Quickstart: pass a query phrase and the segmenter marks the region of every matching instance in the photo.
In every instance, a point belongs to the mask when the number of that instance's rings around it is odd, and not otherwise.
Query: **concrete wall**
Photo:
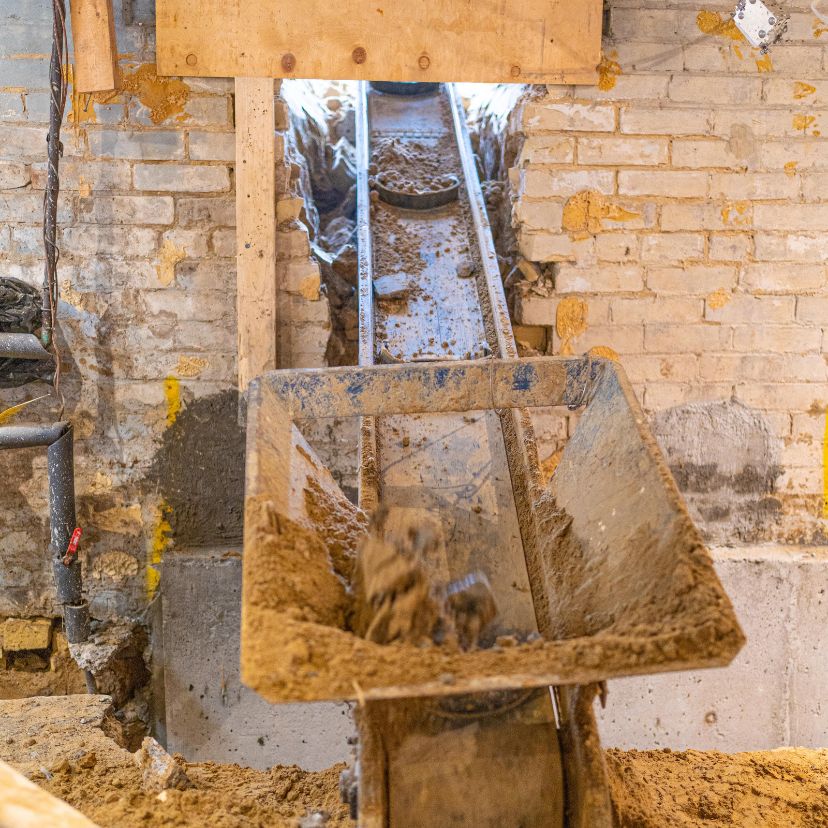
[[[715,548],[716,569],[731,599],[747,637],[747,645],[727,668],[610,681],[607,708],[599,713],[599,725],[604,746],[642,749],[663,747],[731,751],[770,749],[785,745],[820,748],[828,744],[828,703],[824,690],[828,677],[828,652],[823,635],[828,626],[828,554],[824,548],[804,548],[794,553],[789,547]]]
[[[86,98],[70,92],[63,132],[64,156],[61,166],[59,343],[63,369],[64,416],[75,424],[78,515],[85,534],[80,548],[94,617],[103,618],[140,611],[159,579],[151,566],[172,549],[237,540],[241,535],[243,436],[236,423],[234,129],[233,80],[157,78],[154,68],[154,4],[148,0],[114,2],[122,75],[121,91]],[[51,46],[51,5],[43,0],[7,0],[0,5],[0,272],[39,286],[43,270],[41,231],[46,145],[48,56]],[[0,453],[0,617],[54,612],[46,549],[48,533],[44,450]],[[296,219],[300,205],[293,194],[295,171],[284,152],[287,107],[279,100],[277,113],[278,201],[280,278],[283,285],[282,356],[284,364],[321,365],[330,328],[327,302],[320,296],[317,264],[309,259],[308,235]],[[35,404],[18,420],[47,422],[57,416],[60,404],[52,398]],[[37,384],[2,393],[4,405],[49,392],[48,386]]]
[[[511,117],[507,157],[515,244],[512,253],[539,264],[540,277],[510,285],[514,319],[526,338],[532,329],[544,329],[551,354],[579,354],[591,350],[620,358],[656,428],[695,518],[713,543],[825,544],[823,443],[828,392],[828,285],[825,256],[828,209],[828,87],[825,29],[802,0],[783,4],[791,16],[788,34],[766,57],[751,49],[727,19],[734,3],[652,2],[648,0],[610,0],[599,87],[534,87]],[[548,466],[575,423],[546,418]]]

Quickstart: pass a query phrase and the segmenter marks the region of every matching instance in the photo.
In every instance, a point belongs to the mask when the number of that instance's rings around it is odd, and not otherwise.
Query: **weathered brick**
[[[671,153],[672,165],[678,168],[686,167],[694,169],[732,167],[737,164],[737,160],[730,150],[727,142],[720,139],[675,139],[672,143]]]
[[[236,231],[232,228],[221,228],[214,231],[211,236],[211,244],[213,253],[217,256],[224,257],[235,257],[237,252],[236,247]],[[199,234],[202,238],[204,234]]]
[[[211,161],[224,161],[233,162],[235,158],[235,133],[227,132],[195,132],[191,131],[188,138],[189,142],[189,157],[194,160]]]
[[[543,297],[530,294],[516,296],[513,318],[517,324],[528,326],[552,326],[555,322],[555,312],[558,302],[552,297]]]
[[[721,77],[682,75],[675,75],[671,78],[668,93],[671,100],[682,103],[711,104],[735,104],[760,103],[762,94],[762,79],[758,77],[729,77],[724,84]]]
[[[799,181],[794,178],[783,173],[755,173],[751,172],[729,173],[715,173],[711,173],[710,194],[712,198],[745,199],[796,199],[799,194]]]
[[[614,78],[615,82],[609,89],[598,86],[577,86],[577,97],[581,99],[596,99],[604,101],[626,101],[635,100],[650,103],[654,100],[666,98],[669,78],[652,74],[622,74]]]
[[[612,194],[615,189],[615,173],[607,170],[553,170],[537,167],[529,167],[523,173],[523,194],[529,197],[552,197],[569,196],[577,192],[585,190],[594,190],[607,194]]]
[[[183,226],[198,226],[202,227],[217,226],[229,226],[234,227],[236,223],[236,210],[235,199],[231,197],[205,197],[201,198],[176,198],[176,206],[178,222]]]
[[[112,255],[127,258],[142,258],[154,255],[157,248],[157,230],[147,227],[112,226],[91,224],[65,228],[62,233],[62,250],[67,253],[81,256]]]
[[[621,7],[611,6],[610,25],[613,38],[619,40],[672,42],[678,33],[679,25],[679,12],[673,9],[649,9]]]
[[[3,155],[3,161],[9,161],[27,158],[40,160],[45,152],[46,142],[46,129],[37,127],[24,127],[5,125],[0,125],[0,145]],[[71,143],[65,146],[65,151],[71,148]]]
[[[825,261],[826,256],[824,239],[820,234],[810,235],[795,234],[779,235],[762,233],[757,235],[755,239],[755,259],[766,261],[817,262]]]
[[[807,201],[822,202],[828,201],[828,173],[823,173],[811,172],[803,177],[802,186],[804,199]]]
[[[565,164],[572,163],[574,157],[575,139],[561,136],[531,135],[526,137],[522,147],[517,166],[521,167],[527,164],[543,165],[548,164]]]
[[[623,106],[620,113],[620,131],[625,134],[654,135],[705,135],[709,133],[713,115],[712,111],[695,108],[691,109],[644,109],[640,107]]]
[[[177,249],[182,250],[187,258],[202,258],[208,255],[209,251],[208,238],[207,234],[198,229],[190,229],[179,227],[173,227],[163,232],[160,242],[162,248],[167,242]]]
[[[620,40],[614,43],[617,54],[617,62],[628,71],[641,71],[651,73],[677,71],[681,71],[685,63],[680,49],[665,49],[663,43],[653,42],[643,42],[636,39],[630,40]]]
[[[828,230],[828,204],[755,204],[753,208],[753,224],[758,229],[777,231],[791,231],[801,233]]]
[[[134,189],[150,191],[195,192],[209,193],[229,190],[230,184],[228,169],[224,166],[172,164],[136,164],[133,173]]]
[[[695,402],[708,402],[712,400],[730,399],[732,395],[732,383],[698,382],[673,383],[665,381],[648,384],[645,389],[643,399],[643,407],[649,411],[655,411]]]
[[[814,291],[824,288],[826,284],[826,266],[786,263],[759,263],[745,265],[740,282],[747,290],[775,293],[798,293],[804,291]]]
[[[318,300],[320,293],[320,274],[318,262],[309,258],[304,260],[289,261],[284,264],[282,271],[284,277],[282,283],[286,291],[300,295],[309,300]]]
[[[663,233],[661,234],[648,234],[641,237],[641,261],[651,263],[678,262],[686,260],[704,258],[705,240],[704,235],[697,233]]]
[[[0,94],[0,120],[17,121],[23,120],[24,109],[23,104],[23,96],[19,93],[4,92]]]
[[[561,226],[564,201],[538,200],[532,201],[523,197],[514,207],[514,218],[521,224],[533,229],[542,229],[548,232],[559,230]]]
[[[824,382],[812,383],[778,382],[780,383],[766,383],[736,384],[734,397],[748,405],[764,409],[777,410],[798,410],[802,411],[817,408],[824,409],[828,403],[828,387]]]
[[[35,89],[48,89],[48,62],[39,58],[24,58],[6,59],[0,58],[0,77],[4,88]]]
[[[637,354],[625,355],[622,360],[622,364],[632,382],[661,382],[665,381],[680,382],[690,382],[697,381],[699,373],[699,358],[690,354],[673,354],[664,356]]]
[[[717,233],[710,236],[708,248],[708,256],[711,261],[744,261],[751,252],[753,237],[747,234],[721,234]]]
[[[675,267],[649,268],[647,274],[647,288],[659,293],[686,295],[706,295],[721,289],[731,290],[735,287],[737,280],[737,268],[719,265],[712,266],[702,265],[691,265],[684,267]]]
[[[828,321],[828,296],[802,296],[797,298],[796,307],[796,317],[799,321],[810,324],[825,325]]]
[[[8,190],[20,188],[26,186],[30,180],[30,172],[28,167],[24,163],[6,162],[0,162],[0,190]]]
[[[656,166],[668,162],[668,143],[667,139],[607,136],[605,137],[579,137],[578,142],[578,164],[613,165]]]
[[[712,202],[702,203],[664,203],[661,208],[661,229],[667,231],[694,230],[735,230],[752,227],[753,222],[753,209],[763,205],[754,205],[749,201],[731,203],[723,202],[717,204]]]
[[[821,330],[814,328],[809,328],[798,325],[765,325],[761,327],[752,326],[738,326],[734,329],[733,344],[733,350],[740,352],[775,353],[803,353],[818,352],[821,346]]]
[[[599,261],[620,262],[636,261],[639,257],[640,253],[639,237],[635,234],[621,232],[619,233],[602,233],[595,237],[595,252]]]
[[[80,221],[87,223],[120,224],[172,224],[174,217],[174,203],[172,197],[144,196],[128,196],[124,195],[110,196],[98,195],[94,197],[81,198],[78,203],[78,216]]]
[[[676,198],[687,197],[702,197],[707,195],[709,182],[707,173],[698,171],[629,171],[623,170],[618,173],[618,192],[623,195],[646,196],[664,196]]]
[[[33,223],[43,221],[43,194],[24,190],[13,190],[5,193],[0,193],[0,221]],[[72,199],[66,194],[60,194],[58,201],[58,222],[65,223],[71,219],[72,211]]]
[[[733,294],[728,296],[727,300],[724,304],[707,302],[705,310],[705,318],[712,321],[738,323],[780,323],[793,322],[795,307],[795,297],[759,296],[760,297],[744,294]]]
[[[626,324],[641,322],[672,322],[679,323],[702,322],[704,302],[701,298],[644,295],[639,297],[613,297],[610,306],[611,319],[613,323]]]
[[[180,132],[156,130],[138,131],[103,129],[94,130],[90,129],[88,133],[89,152],[95,157],[122,158],[140,160],[163,160],[180,159],[184,157],[184,135]]]
[[[824,382],[828,380],[828,368],[825,361],[820,355],[778,354],[747,355],[741,354],[705,354],[700,357],[700,368],[702,379],[709,380],[729,379],[735,382],[764,382],[773,377],[784,377],[785,382]]]
[[[552,102],[542,101],[527,105],[524,115],[524,124],[532,130],[560,130],[612,132],[615,126],[615,110],[612,106],[595,103],[589,104]]]
[[[61,190],[79,191],[82,195],[97,191],[128,190],[131,185],[131,167],[128,161],[102,161],[72,158],[62,160],[59,170]],[[31,166],[32,188],[40,190],[45,189],[47,181],[47,162],[38,162]]]
[[[587,293],[620,292],[637,291],[643,289],[643,271],[638,265],[604,265],[586,269],[577,268],[567,263],[562,263],[555,277],[555,288],[558,293],[566,293],[574,292]]]
[[[521,228],[518,234],[518,248],[523,257],[531,261],[538,262],[570,260],[574,258],[574,244],[571,238],[567,235],[559,233],[548,233],[526,232]]]
[[[644,347],[646,351],[656,353],[692,353],[699,354],[710,351],[727,350],[731,347],[732,329],[724,325],[702,324],[644,324]]]

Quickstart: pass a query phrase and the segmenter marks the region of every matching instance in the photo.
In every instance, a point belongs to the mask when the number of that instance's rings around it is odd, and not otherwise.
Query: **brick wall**
[[[85,532],[81,548],[94,616],[100,617],[138,611],[158,579],[147,567],[176,545],[227,544],[240,540],[243,444],[236,418],[234,127],[232,79],[158,79],[154,71],[154,3],[128,0],[114,3],[123,82],[119,94],[87,97],[70,94],[63,133],[64,157],[61,163],[59,309],[65,415],[75,425],[78,513]],[[48,109],[48,56],[51,46],[51,6],[34,0],[7,0],[0,9],[0,273],[39,285],[43,276],[41,230]],[[0,453],[0,616],[52,613],[53,586],[47,564],[48,522],[44,450]],[[292,190],[295,172],[283,149],[288,109],[279,103],[276,141],[284,161],[278,169],[279,271],[282,284],[282,363],[322,365],[329,328],[328,312]],[[59,403],[46,399],[31,406],[19,422],[48,422],[58,415]],[[43,384],[3,392],[4,405],[49,392]]]
[[[579,354],[596,347],[618,355],[647,411],[698,522],[715,542],[825,542],[823,444],[828,387],[828,284],[825,279],[828,220],[828,30],[801,0],[783,4],[792,15],[786,39],[763,58],[727,23],[732,4],[611,0],[600,87],[537,87],[521,103],[516,129],[523,134],[522,150],[509,172],[518,254],[542,264],[548,283],[518,282],[512,294],[515,322],[524,326],[544,326],[552,337],[551,352]],[[548,425],[548,453],[553,453],[573,425]]]

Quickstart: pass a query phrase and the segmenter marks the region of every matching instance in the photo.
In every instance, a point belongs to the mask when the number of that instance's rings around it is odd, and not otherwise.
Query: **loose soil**
[[[308,814],[323,810],[331,816],[325,826],[354,826],[339,798],[338,781],[341,764],[317,773],[280,765],[264,772],[232,765],[184,763],[194,789],[166,792],[161,799],[141,788],[141,772],[130,753],[118,745],[119,731],[106,696],[73,696],[0,701],[0,757],[50,792],[71,804],[103,828],[253,828],[296,826]],[[814,828],[828,825],[828,750],[787,749],[735,754],[695,751],[626,751],[611,749],[605,752],[615,817],[619,828],[654,828],[696,826],[707,828]]]

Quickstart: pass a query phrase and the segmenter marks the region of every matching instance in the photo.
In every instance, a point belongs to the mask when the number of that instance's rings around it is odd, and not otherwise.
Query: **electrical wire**
[[[55,359],[54,389],[60,400],[59,419],[62,415],[65,404],[60,388],[61,369],[60,354],[54,333],[56,325],[59,293],[57,275],[57,265],[60,253],[57,243],[57,214],[59,190],[59,163],[64,149],[60,140],[60,131],[66,104],[68,68],[66,64],[68,49],[65,0],[52,0],[53,14],[53,37],[50,64],[50,100],[49,131],[47,135],[47,183],[44,195],[43,241],[45,253],[41,340],[44,346],[52,351]]]

